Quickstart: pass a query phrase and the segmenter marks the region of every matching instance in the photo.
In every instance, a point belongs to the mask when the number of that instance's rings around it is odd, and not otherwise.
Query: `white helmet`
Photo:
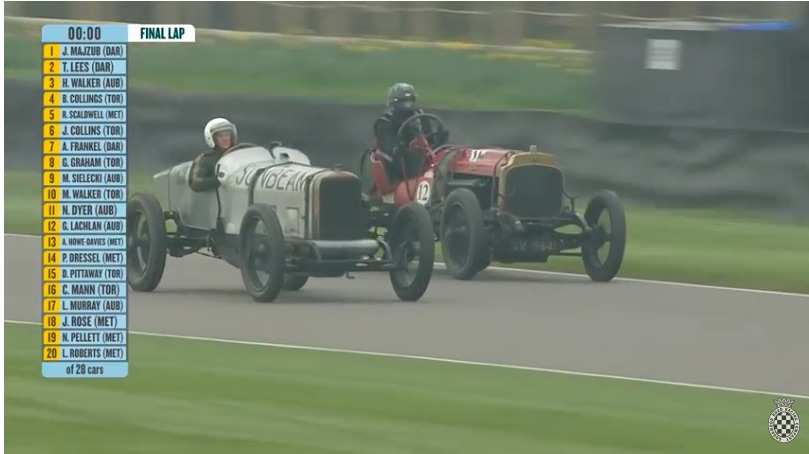
[[[225,118],[214,118],[205,125],[204,134],[205,141],[209,148],[215,148],[214,134],[227,130],[232,131],[232,144],[237,144],[237,129],[235,125]]]

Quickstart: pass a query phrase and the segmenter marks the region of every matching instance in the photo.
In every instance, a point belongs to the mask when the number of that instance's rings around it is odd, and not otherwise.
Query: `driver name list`
[[[42,229],[43,278],[42,285],[42,376],[57,378],[123,378],[129,372],[127,274],[128,224],[127,220],[128,148],[128,56],[131,42],[195,42],[195,31],[192,25],[143,25],[137,24],[81,25],[46,25],[42,27],[43,149]]]
[[[43,108],[43,223],[42,376],[57,378],[120,378],[128,376],[128,325],[126,221],[127,181],[127,72],[128,38],[121,26],[99,25],[63,26],[45,25],[42,30]]]

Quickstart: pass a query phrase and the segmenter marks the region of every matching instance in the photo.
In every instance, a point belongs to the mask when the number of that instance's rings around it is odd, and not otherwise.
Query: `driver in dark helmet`
[[[236,126],[225,118],[214,118],[205,125],[204,132],[204,138],[206,143],[209,148],[208,152],[199,155],[193,162],[189,176],[189,185],[192,190],[198,192],[203,192],[212,190],[217,188],[220,183],[216,174],[216,165],[226,150],[236,144],[237,136],[237,131]]]
[[[417,133],[430,134],[432,129],[428,122],[415,121],[403,134],[403,141],[399,142],[397,135],[399,129],[404,122],[412,116],[424,113],[417,106],[417,97],[413,86],[406,83],[397,83],[389,89],[387,102],[388,108],[374,124],[374,133],[380,150],[392,158],[393,162],[383,161],[390,180],[395,181],[403,178],[401,165],[401,158],[408,149],[409,143],[415,138]]]

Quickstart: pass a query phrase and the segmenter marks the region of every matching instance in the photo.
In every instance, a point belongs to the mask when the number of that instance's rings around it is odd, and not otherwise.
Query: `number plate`
[[[537,237],[533,238],[519,238],[511,240],[510,245],[511,250],[515,252],[544,253],[550,253],[558,250],[559,246],[555,239],[548,237]]]

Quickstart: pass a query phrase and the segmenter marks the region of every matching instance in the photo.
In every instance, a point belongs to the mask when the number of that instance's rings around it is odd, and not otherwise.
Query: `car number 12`
[[[416,197],[417,202],[424,205],[428,203],[430,198],[431,188],[430,183],[426,181],[421,181],[418,186]]]

